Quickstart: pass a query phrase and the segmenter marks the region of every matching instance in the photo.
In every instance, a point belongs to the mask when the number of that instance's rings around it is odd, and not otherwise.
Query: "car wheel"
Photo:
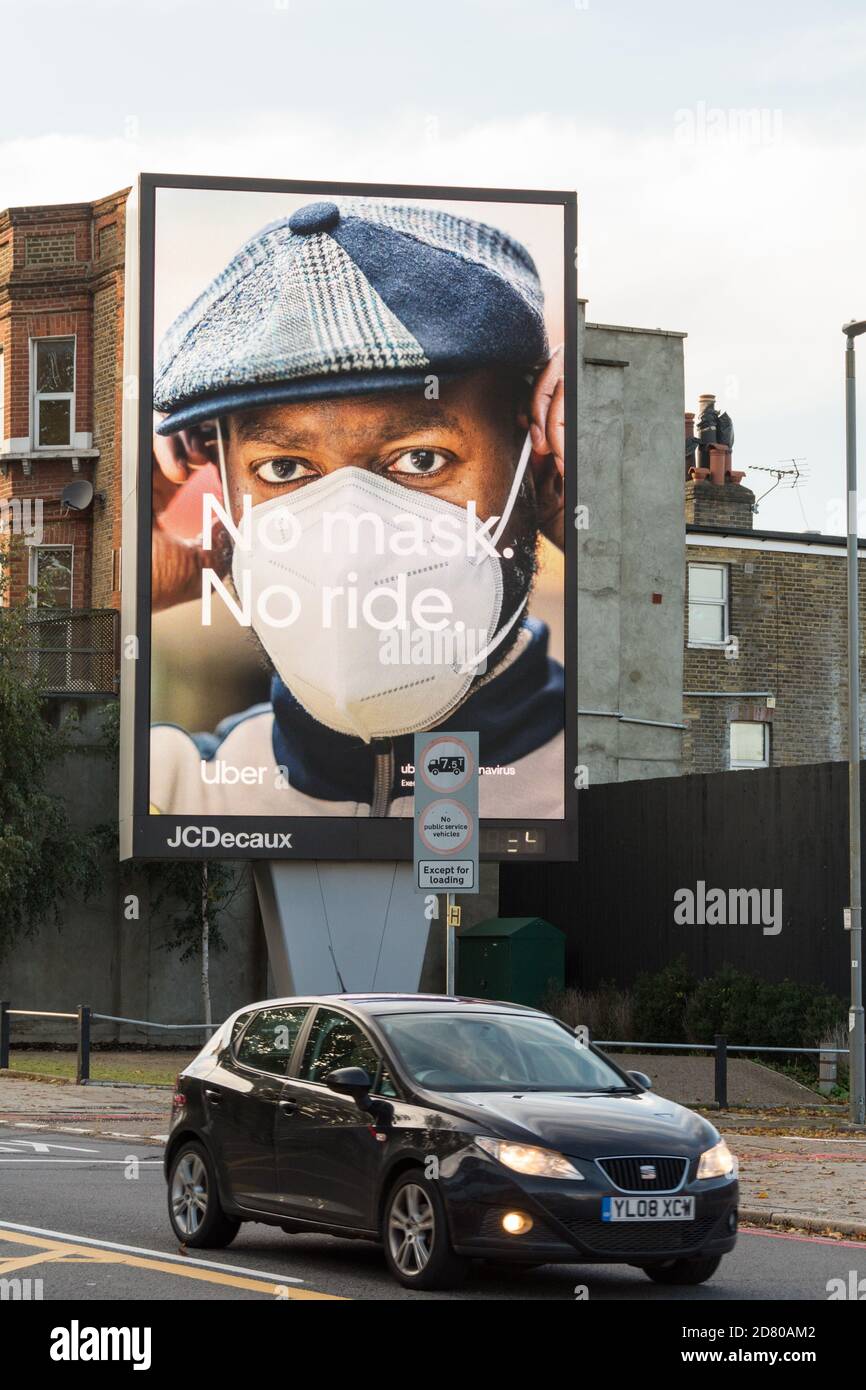
[[[670,1285],[698,1285],[710,1279],[721,1263],[721,1256],[703,1258],[679,1259],[663,1264],[642,1266],[646,1274],[655,1282]]]
[[[229,1245],[239,1230],[240,1222],[225,1213],[220,1203],[212,1160],[204,1147],[195,1141],[188,1141],[180,1146],[172,1159],[168,1184],[168,1206],[171,1225],[179,1240],[187,1246],[201,1248],[223,1248]]]
[[[465,1276],[470,1262],[454,1253],[450,1243],[444,1202],[436,1183],[425,1178],[419,1170],[412,1170],[399,1177],[389,1192],[385,1204],[382,1226],[382,1237],[387,1264],[392,1275],[405,1287],[423,1289],[442,1289],[456,1286]]]

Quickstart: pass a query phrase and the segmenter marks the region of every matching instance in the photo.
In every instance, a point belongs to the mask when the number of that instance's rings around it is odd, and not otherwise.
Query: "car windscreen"
[[[440,1091],[526,1090],[595,1092],[632,1089],[614,1069],[576,1037],[548,1017],[447,1012],[380,1015],[378,1022],[407,1072],[422,1087]]]

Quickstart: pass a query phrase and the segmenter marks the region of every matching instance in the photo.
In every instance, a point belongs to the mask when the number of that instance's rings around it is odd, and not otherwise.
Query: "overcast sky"
[[[735,461],[759,496],[775,481],[757,470],[798,457],[809,479],[796,490],[779,488],[761,504],[758,525],[839,532],[845,528],[840,500],[844,466],[842,322],[866,315],[866,9],[844,0],[729,0],[722,6],[666,0],[441,0],[433,5],[394,0],[137,0],[0,0],[4,35],[11,40],[3,65],[0,135],[0,206],[92,199],[132,182],[138,170],[578,189],[581,226],[580,290],[592,321],[686,330],[686,408],[709,389],[731,413],[736,427]]]

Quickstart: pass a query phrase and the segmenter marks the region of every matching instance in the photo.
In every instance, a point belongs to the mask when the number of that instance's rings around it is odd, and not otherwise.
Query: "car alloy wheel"
[[[175,1221],[180,1232],[186,1236],[196,1236],[207,1214],[208,1202],[208,1174],[202,1158],[196,1152],[187,1152],[181,1158],[175,1170],[172,1182],[171,1199]]]
[[[433,1206],[423,1188],[413,1182],[401,1187],[391,1207],[388,1220],[388,1240],[393,1262],[404,1276],[411,1277],[422,1273],[430,1259],[435,1238],[436,1222]]]
[[[174,1152],[170,1168],[167,1194],[169,1215],[174,1232],[184,1245],[200,1248],[222,1248],[230,1244],[240,1228],[240,1221],[223,1209],[212,1159],[204,1146],[195,1140],[187,1140]]]

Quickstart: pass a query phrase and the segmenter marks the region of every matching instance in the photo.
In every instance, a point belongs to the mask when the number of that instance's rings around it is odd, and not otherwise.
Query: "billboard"
[[[138,256],[129,284],[135,302],[138,400],[126,440],[124,629],[136,652],[123,703],[122,854],[154,857],[411,859],[415,733],[469,729],[478,734],[481,858],[573,858],[575,817],[576,636],[575,471],[576,313],[576,200],[570,193],[140,176]]]

